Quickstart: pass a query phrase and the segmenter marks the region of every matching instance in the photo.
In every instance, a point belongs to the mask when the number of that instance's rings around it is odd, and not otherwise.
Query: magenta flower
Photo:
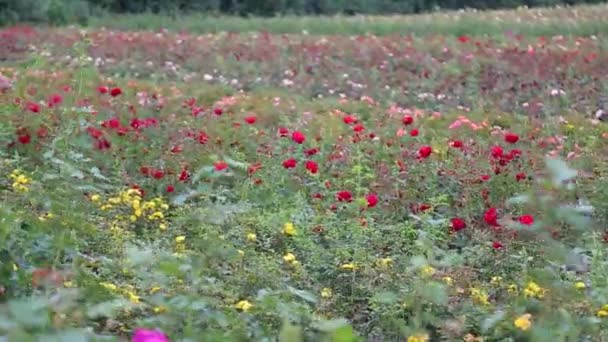
[[[132,338],[132,342],[170,342],[167,336],[162,332],[158,330],[147,329],[141,328],[136,329]]]

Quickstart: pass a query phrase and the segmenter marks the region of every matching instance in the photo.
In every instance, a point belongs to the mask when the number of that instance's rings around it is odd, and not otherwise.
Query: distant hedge
[[[19,22],[44,22],[57,25],[71,23],[86,24],[88,18],[98,11],[107,11],[115,13],[140,13],[144,12],[165,13],[172,15],[179,13],[202,12],[214,14],[269,16],[284,14],[307,15],[359,14],[416,13],[431,11],[439,8],[444,9],[476,8],[481,9],[510,8],[521,6],[533,7],[537,6],[570,5],[584,3],[601,3],[605,0],[0,0],[0,24],[9,24]]]

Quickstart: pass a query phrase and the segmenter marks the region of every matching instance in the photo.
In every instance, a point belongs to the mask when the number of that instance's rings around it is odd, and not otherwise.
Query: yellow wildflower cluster
[[[138,304],[141,302],[141,298],[137,295],[133,286],[129,285],[125,286],[122,289],[115,284],[107,282],[102,282],[98,284],[112,292],[123,295],[125,297],[133,304]]]
[[[182,253],[184,252],[186,247],[185,245],[186,237],[182,235],[175,237],[175,250],[177,254]]]
[[[349,271],[353,271],[357,269],[357,265],[353,263],[345,263],[340,266],[341,269]]]
[[[333,295],[333,293],[331,289],[329,288],[323,288],[321,291],[321,297],[327,299],[327,298],[331,298]]]
[[[586,284],[584,282],[580,281],[579,281],[575,283],[574,286],[577,290],[582,290],[586,289]]]
[[[528,313],[527,313],[520,316],[516,319],[514,321],[514,326],[523,331],[527,331],[532,325],[531,321],[532,315]]]
[[[389,268],[391,265],[392,267],[393,259],[389,257],[388,257],[386,258],[381,258],[377,261],[377,265],[382,268]]]
[[[31,183],[32,179],[28,177],[22,172],[19,170],[14,170],[9,176],[12,181],[13,181],[12,185],[13,189],[19,192],[25,192],[29,191],[29,189],[28,185]]]
[[[113,226],[117,228],[121,226],[121,223],[134,222],[141,220],[158,223],[158,227],[164,231],[167,227],[165,219],[165,215],[169,208],[169,206],[163,198],[159,197],[152,199],[148,201],[144,201],[139,190],[135,189],[128,189],[120,192],[117,196],[108,198],[105,202],[101,202],[101,196],[97,194],[91,195],[90,200],[95,203],[99,203],[101,210],[106,211],[117,209],[127,209],[127,217],[120,215],[116,216]]]
[[[285,223],[282,231],[283,233],[284,234],[288,236],[292,236],[296,235],[297,232],[293,223],[289,222],[286,222],[288,223]]]
[[[489,303],[488,295],[486,291],[478,288],[473,287],[469,289],[470,291],[471,298],[476,302],[484,305],[488,305]]]
[[[608,304],[604,305],[603,304],[602,308],[597,311],[596,315],[599,317],[608,317]]]
[[[426,342],[430,339],[429,338],[428,334],[424,333],[426,334],[420,334],[412,335],[407,338],[407,342]]]
[[[421,268],[421,272],[424,277],[429,277],[433,276],[436,272],[436,269],[429,265],[425,265],[425,266]]]
[[[530,298],[536,298],[540,299],[544,297],[546,290],[544,289],[534,282],[530,281],[532,282],[529,282],[524,290],[524,296]]]
[[[253,306],[253,304],[246,300],[242,300],[235,304],[235,308],[244,312],[246,312],[250,310]]]
[[[283,256],[283,259],[284,261],[292,266],[298,266],[299,264],[299,262],[296,257],[293,253],[289,252]]]

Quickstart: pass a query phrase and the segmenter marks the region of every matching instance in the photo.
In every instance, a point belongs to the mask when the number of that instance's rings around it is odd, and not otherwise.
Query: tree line
[[[472,8],[483,9],[512,8],[520,6],[534,7],[538,6],[569,5],[584,3],[600,3],[604,0],[0,0],[0,24],[14,23],[22,21],[33,22],[49,22],[55,24],[74,22],[86,23],[88,17],[102,12],[121,13],[140,13],[147,12],[172,14],[201,12],[212,15],[272,16],[279,15],[330,15],[341,14],[345,15],[366,14],[403,14],[427,12],[439,9],[453,9]]]

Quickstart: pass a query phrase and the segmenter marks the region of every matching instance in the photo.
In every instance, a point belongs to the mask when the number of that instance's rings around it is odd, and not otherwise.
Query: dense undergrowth
[[[136,328],[158,329],[175,341],[273,340],[288,341],[408,340],[533,341],[605,340],[608,315],[607,263],[605,242],[608,132],[603,118],[607,57],[604,38],[531,38],[512,36],[500,39],[438,36],[423,37],[404,36],[205,35],[65,29],[39,30],[20,27],[1,30],[0,139],[2,144],[0,230],[0,334],[10,341],[90,341],[128,339]],[[133,341],[150,341],[151,331],[138,330]]]

